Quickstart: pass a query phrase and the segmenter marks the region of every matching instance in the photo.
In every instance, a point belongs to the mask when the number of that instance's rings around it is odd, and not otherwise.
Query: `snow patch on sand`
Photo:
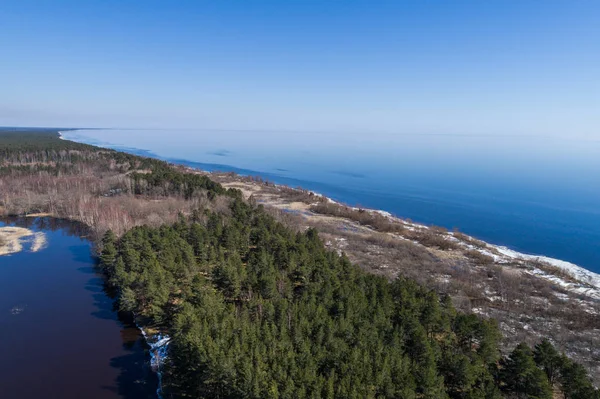
[[[23,251],[26,246],[30,244],[29,251],[32,252],[37,252],[47,247],[47,239],[45,233],[41,232],[35,232],[26,228],[11,226],[6,226],[4,227],[0,227],[0,255],[11,255]]]
[[[41,232],[35,232],[33,236],[33,242],[30,248],[31,253],[32,252],[37,252],[47,247],[47,241],[45,233]]]
[[[580,281],[597,289],[600,295],[600,274],[592,272],[584,268],[569,262],[544,256],[526,254],[518,252],[502,246],[491,246],[501,254],[510,259],[540,262],[561,269],[575,279]]]

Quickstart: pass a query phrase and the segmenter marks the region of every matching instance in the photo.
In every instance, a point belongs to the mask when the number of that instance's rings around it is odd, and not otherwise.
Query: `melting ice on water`
[[[151,369],[157,374],[158,380],[158,387],[156,392],[159,399],[162,399],[162,378],[161,367],[166,359],[168,351],[168,345],[170,341],[170,337],[161,334],[151,335],[152,336],[147,335],[143,328],[140,329],[146,341],[150,347],[150,361]]]

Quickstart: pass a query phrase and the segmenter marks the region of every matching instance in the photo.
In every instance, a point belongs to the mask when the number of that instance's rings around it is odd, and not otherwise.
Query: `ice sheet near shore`
[[[170,341],[170,337],[159,334],[155,335],[146,333],[145,329],[138,325],[138,327],[147,343],[150,347],[150,361],[151,369],[158,375],[158,386],[156,392],[158,398],[162,399],[162,375],[161,368],[167,358],[168,348]]]
[[[14,254],[23,251],[26,246],[30,243],[29,250],[31,252],[37,252],[45,248],[47,244],[46,234],[42,232],[35,232],[26,228],[10,226],[6,226],[4,227],[0,227],[0,256]]]
[[[584,294],[596,299],[600,300],[600,275],[570,262],[541,255],[526,254],[508,248],[504,246],[500,246],[484,242],[485,248],[478,248],[467,244],[470,248],[493,258],[495,262],[500,264],[512,261],[521,261],[540,262],[558,268],[582,283],[589,285],[589,287],[582,286],[566,281],[562,278],[537,269],[532,272],[540,276],[574,292]],[[391,219],[402,223],[409,228],[418,228],[427,229],[430,227],[413,223],[409,223],[393,216],[387,212],[376,210],[371,211]],[[452,233],[448,233],[449,237],[453,237]]]
[[[576,292],[587,295],[593,298],[600,300],[600,275],[570,262],[541,255],[535,255],[522,253],[508,248],[504,246],[499,246],[485,242],[487,248],[471,248],[491,257],[498,263],[505,263],[512,260],[521,261],[530,261],[541,262],[560,269],[577,280],[592,287],[575,286],[559,277],[550,275],[539,270],[534,270],[534,273],[552,281],[557,284]],[[428,226],[406,221],[402,219],[395,217],[387,211],[370,209],[364,209],[368,212],[376,213],[389,219],[402,224],[407,228],[416,229],[429,229]],[[319,193],[310,191],[314,195],[319,196],[325,199],[330,203],[339,204],[339,203]],[[349,207],[352,209],[359,209],[354,207]]]
[[[558,268],[564,271],[578,280],[594,287],[598,290],[596,298],[600,299],[600,275],[570,262],[541,255],[536,255],[521,253],[503,246],[494,245],[486,242],[486,247],[492,250],[491,252],[485,249],[481,249],[473,248],[487,255],[493,257],[496,262],[501,263],[511,260],[533,261],[545,263]],[[427,229],[427,226],[413,223],[408,223],[400,219],[393,217],[389,212],[378,210],[371,211],[400,222],[415,228],[420,228]],[[494,252],[498,252],[501,256],[494,255]]]
[[[494,246],[487,244],[491,247],[495,248],[498,252],[507,257],[512,259],[542,262],[558,268],[562,270],[583,283],[587,284],[592,287],[574,287],[558,277],[549,278],[556,283],[573,290],[600,300],[600,274],[592,272],[584,268],[569,262],[544,256],[524,254],[502,246]],[[543,276],[544,272],[535,270],[535,273]]]

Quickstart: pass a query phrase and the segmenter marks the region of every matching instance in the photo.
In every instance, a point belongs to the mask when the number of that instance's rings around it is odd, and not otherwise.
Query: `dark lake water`
[[[65,138],[160,158],[208,170],[234,171],[245,175],[259,175],[274,182],[313,190],[345,203],[383,210],[417,222],[455,228],[494,244],[504,245],[521,252],[552,257],[572,262],[600,274],[600,139],[592,137],[578,137],[572,131],[562,136],[428,134],[340,133],[257,131],[176,130],[112,130],[84,130],[65,132]]]
[[[0,229],[10,226],[28,229],[34,234],[21,238],[22,251],[0,256],[0,399],[32,399],[49,398],[72,399],[138,399],[155,398],[157,381],[148,364],[147,347],[138,329],[123,315],[119,315],[113,308],[113,300],[105,288],[102,276],[97,273],[89,242],[80,236],[84,233],[79,225],[65,221],[49,218],[0,220]]]

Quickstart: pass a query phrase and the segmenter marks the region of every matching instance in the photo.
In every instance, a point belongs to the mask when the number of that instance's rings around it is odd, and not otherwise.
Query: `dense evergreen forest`
[[[253,206],[236,197],[232,200],[228,216],[199,211],[187,218],[182,215],[175,225],[156,228],[136,227],[118,239],[110,232],[105,235],[101,263],[112,283],[120,289],[120,307],[165,330],[172,336],[165,389],[174,398],[411,398],[552,398],[552,387],[562,390],[566,398],[599,398],[584,369],[560,355],[547,340],[532,348],[520,344],[508,358],[501,358],[498,348],[499,334],[494,322],[455,311],[448,297],[441,297],[411,281],[400,278],[392,282],[363,272],[344,257],[325,249],[315,230],[294,233],[276,221],[259,206]]]
[[[240,191],[223,187],[203,174],[189,173],[164,162],[57,139],[57,132],[46,131],[34,133],[0,131],[0,207],[30,211],[48,209],[63,216],[60,205],[49,190],[70,190],[61,202],[77,196],[77,210],[66,209],[63,214],[99,228],[84,217],[92,211],[115,208],[118,220],[155,203],[164,208],[173,197],[188,205],[171,223],[147,223],[140,217],[117,235],[108,229],[101,243],[100,263],[109,281],[119,292],[118,306],[123,310],[134,312],[141,324],[167,333],[172,337],[164,380],[165,398],[528,398],[549,399],[555,395],[570,399],[600,398],[584,368],[556,351],[550,342],[544,339],[533,348],[521,343],[505,358],[499,351],[500,334],[494,321],[455,311],[449,297],[441,296],[403,277],[392,281],[364,272],[342,255],[326,249],[314,228],[299,232],[280,223],[261,206],[243,199]],[[125,200],[141,202],[141,206],[128,208]],[[28,199],[38,194],[40,202]]]

